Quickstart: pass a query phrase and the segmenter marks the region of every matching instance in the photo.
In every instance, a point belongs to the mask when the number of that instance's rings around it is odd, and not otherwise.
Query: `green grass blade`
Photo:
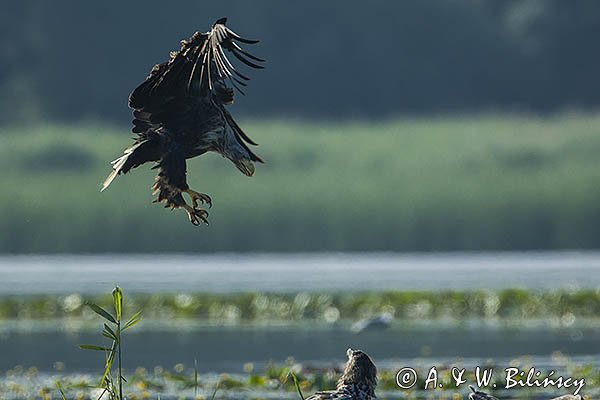
[[[296,375],[292,369],[290,369],[289,373],[292,377],[296,388],[301,400],[305,400],[305,398],[302,393],[299,384],[298,380]]]
[[[111,340],[115,340],[108,332],[104,331],[102,332],[102,336],[106,337],[106,338]]]
[[[140,310],[130,318],[128,322],[126,323],[122,329],[122,331],[123,331],[132,327],[141,321],[142,317],[141,318],[141,313],[142,311]]]
[[[95,312],[104,318],[111,322],[116,324],[117,322],[113,316],[101,307],[94,303],[90,302],[86,302],[87,305]]]
[[[98,400],[102,399],[104,395],[108,390],[105,388],[103,388],[103,391],[102,391],[97,399]]]
[[[67,398],[63,389],[60,383],[57,379],[54,379],[55,383],[60,393],[62,400],[67,400]]]
[[[112,349],[106,347],[94,345],[87,345],[83,344],[85,345],[79,345],[80,349],[88,350],[103,351],[112,351]]]
[[[115,312],[117,321],[121,321],[122,311],[122,304],[123,300],[122,293],[121,289],[117,286],[113,291],[112,293],[113,295]]]
[[[117,337],[116,333],[112,330],[112,328],[105,323],[104,326],[103,336],[104,336],[112,340],[117,340]]]
[[[134,320],[139,319],[142,312],[142,310],[140,310],[134,314],[127,322],[125,325],[126,326],[132,323]]]
[[[105,368],[103,375],[101,378],[100,382],[100,386],[103,386],[107,379],[107,378],[110,374],[110,373],[115,356],[116,352],[116,342],[114,342],[113,347],[110,351],[109,355],[106,361]]]
[[[221,381],[221,379],[219,379],[216,385],[210,400],[214,400],[218,391],[220,387]]]
[[[194,386],[195,400],[198,396],[198,362],[196,358],[194,361]]]

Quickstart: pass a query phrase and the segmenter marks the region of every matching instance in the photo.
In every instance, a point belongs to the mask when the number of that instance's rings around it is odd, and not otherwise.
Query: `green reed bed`
[[[470,291],[414,291],[362,292],[350,294],[336,293],[311,293],[307,292],[283,294],[263,293],[219,294],[195,293],[157,294],[131,294],[125,301],[129,309],[144,309],[145,318],[158,320],[185,319],[209,323],[257,324],[277,322],[292,323],[310,320],[329,323],[354,320],[386,314],[405,321],[486,319],[495,320],[521,320],[542,319],[559,324],[570,324],[579,319],[595,320],[600,318],[600,290],[550,291],[536,291],[520,289],[510,289],[495,291],[484,290]],[[73,293],[60,296],[9,296],[0,298],[0,321],[15,320],[89,319],[93,316],[86,310],[85,304],[90,301],[105,307],[109,306],[112,300],[111,296],[92,296]]]
[[[376,121],[314,122],[275,120],[241,121],[248,134],[261,144],[256,151],[267,160],[249,180],[226,160],[216,155],[206,155],[188,162],[189,185],[214,197],[210,228],[191,227],[183,212],[171,212],[151,203],[150,189],[154,171],[143,165],[134,174],[119,178],[105,193],[99,194],[100,185],[110,170],[109,164],[131,141],[128,126],[112,127],[91,123],[0,128],[0,164],[3,180],[0,208],[11,212],[0,213],[0,252],[27,253],[208,251],[427,250],[600,248],[600,169],[597,162],[600,149],[600,117],[595,114],[565,114],[549,117],[534,117],[508,114]]]

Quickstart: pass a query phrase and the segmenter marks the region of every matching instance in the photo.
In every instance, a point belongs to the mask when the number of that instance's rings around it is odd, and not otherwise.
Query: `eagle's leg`
[[[192,201],[193,207],[196,208],[198,207],[198,201],[199,201],[203,204],[208,204],[209,208],[213,207],[212,206],[212,201],[209,195],[202,193],[200,193],[188,188],[185,191],[190,197]]]
[[[153,202],[161,202],[165,203],[165,207],[173,209],[177,208],[181,208],[185,210],[191,223],[197,225],[204,223],[208,225],[208,211],[198,207],[198,201],[211,205],[211,200],[209,196],[194,191],[190,189],[186,181],[186,171],[185,158],[177,150],[176,146],[173,143],[169,152],[163,155],[159,163],[155,168],[159,169],[153,188],[153,194],[157,194],[157,198]],[[192,200],[192,206],[188,205],[185,201],[182,194],[186,192]]]

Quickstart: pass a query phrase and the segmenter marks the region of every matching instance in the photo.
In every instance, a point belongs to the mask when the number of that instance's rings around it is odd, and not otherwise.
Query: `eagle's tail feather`
[[[128,172],[131,168],[140,164],[134,165],[137,163],[129,159],[140,146],[149,141],[150,140],[144,140],[139,142],[128,148],[124,151],[124,155],[116,159],[111,162],[112,166],[112,171],[105,180],[101,188],[101,192],[105,190],[120,173],[124,173]],[[142,161],[145,162],[146,160]]]
[[[105,190],[112,182],[118,174],[119,171],[117,170],[113,170],[108,176],[103,183],[103,184],[100,190],[101,192]]]

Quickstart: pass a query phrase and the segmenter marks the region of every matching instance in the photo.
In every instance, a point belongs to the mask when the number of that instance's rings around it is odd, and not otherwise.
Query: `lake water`
[[[160,255],[102,255],[0,256],[0,296],[15,295],[87,293],[108,293],[117,283],[126,293],[267,291],[274,292],[322,291],[481,289],[523,288],[536,289],[600,289],[600,252],[528,252],[524,253],[358,254],[276,254]],[[131,332],[125,340],[124,356],[129,369],[140,366],[151,370],[158,365],[170,368],[177,363],[184,363],[189,368],[197,358],[200,372],[242,372],[244,363],[253,362],[259,368],[271,360],[282,363],[290,356],[304,363],[327,366],[343,362],[346,347],[366,349],[382,368],[394,368],[404,365],[460,362],[474,365],[492,360],[499,365],[509,365],[514,357],[529,355],[530,362],[541,368],[555,368],[557,354],[564,354],[579,364],[600,364],[600,327],[595,323],[550,328],[543,324],[536,326],[494,326],[466,321],[456,324],[409,324],[404,321],[396,321],[389,329],[354,333],[349,326],[341,324],[312,326],[198,326],[164,329],[164,325],[147,325]],[[103,354],[78,350],[80,343],[97,343],[100,335],[70,327],[67,321],[0,321],[0,373],[17,365],[34,366],[45,374],[53,374],[55,362],[66,364],[65,374],[96,373]]]
[[[510,288],[555,289],[600,288],[600,252],[527,252],[523,253],[470,253],[402,254],[375,253],[371,254],[230,254],[208,255],[150,255],[0,256],[0,295],[48,293],[106,293],[117,283],[127,292],[163,292],[312,291],[330,291],[447,289]]]
[[[124,338],[126,365],[151,369],[158,365],[169,368],[178,363],[190,364],[197,358],[200,372],[219,372],[242,373],[244,363],[253,362],[260,366],[272,360],[282,364],[289,356],[305,363],[326,365],[345,361],[345,350],[349,347],[365,349],[381,366],[401,360],[411,360],[417,358],[430,358],[438,361],[458,358],[484,361],[490,359],[509,359],[526,355],[536,358],[540,368],[553,364],[552,354],[558,352],[577,358],[591,357],[600,365],[600,357],[592,357],[600,354],[600,332],[597,327],[552,329],[542,328],[528,329],[512,327],[458,326],[399,326],[388,329],[356,334],[344,326],[260,327],[206,327],[185,331],[144,329],[133,332]],[[0,334],[0,372],[18,365],[34,366],[43,371],[51,371],[56,361],[64,362],[70,371],[93,371],[101,364],[103,354],[79,350],[79,344],[96,343],[103,341],[99,334],[87,332],[66,332],[59,329],[34,330]]]

